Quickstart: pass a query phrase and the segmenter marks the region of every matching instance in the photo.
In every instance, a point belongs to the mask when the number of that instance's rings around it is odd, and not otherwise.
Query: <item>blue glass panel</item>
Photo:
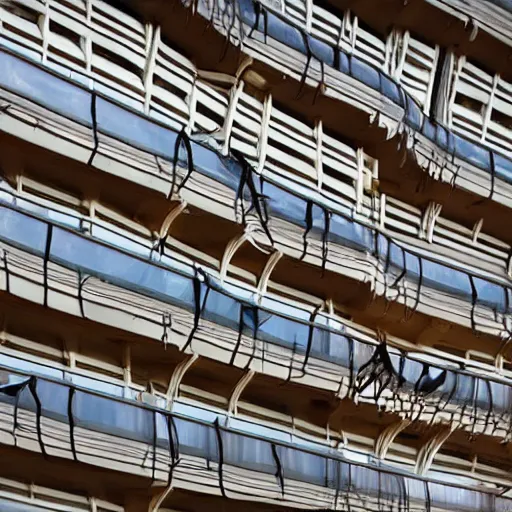
[[[349,74],[350,72],[350,64],[349,59],[351,59],[351,56],[349,56],[340,50],[336,50],[339,52],[338,55],[338,67],[337,69],[341,72],[345,74]]]
[[[429,286],[452,293],[469,297],[471,296],[471,286],[467,274],[447,267],[441,264],[423,259],[423,283],[428,286]]]
[[[454,135],[456,152],[459,157],[477,166],[482,169],[489,171],[490,169],[490,154],[489,150],[485,149],[481,146],[467,140],[457,135]]]
[[[212,288],[208,291],[208,296],[203,311],[203,318],[208,320],[238,331],[240,318],[240,303],[234,299]]]
[[[287,344],[295,347],[299,350],[304,350],[307,346],[309,331],[308,325],[298,323],[289,319],[267,313],[259,315],[258,339],[272,342],[280,344]]]
[[[28,249],[39,255],[43,255],[45,251],[48,225],[43,222],[8,208],[0,206],[0,238],[6,242],[25,249]]]
[[[381,93],[383,94],[394,103],[398,105],[403,106],[402,95],[398,85],[389,77],[381,72],[380,77],[380,81]]]
[[[96,431],[107,433],[122,437],[152,444],[153,438],[153,412],[127,403],[119,402],[103,397],[90,394],[77,390],[73,402],[73,415],[76,425]]]
[[[425,137],[434,142],[435,142],[436,138],[436,125],[427,117],[425,117],[422,132]]]
[[[411,96],[406,95],[407,108],[406,115],[407,124],[416,131],[421,130],[423,115],[420,108],[417,103],[413,100]]]
[[[437,126],[436,141],[437,145],[442,149],[447,152],[451,154],[455,151],[455,144],[454,139],[452,133],[448,131],[445,127],[438,124]]]
[[[68,407],[69,387],[56,383],[38,379],[37,384],[37,395],[41,403],[43,416],[66,422],[68,421]]]
[[[501,312],[505,311],[506,302],[505,297],[505,291],[503,287],[497,284],[492,283],[480,278],[474,277],[473,280],[477,293],[479,303],[483,303]]]
[[[357,58],[353,57],[351,64],[351,72],[353,77],[367,85],[375,90],[380,91],[380,73],[376,69]]]
[[[512,183],[512,162],[511,160],[500,155],[496,153],[494,155],[495,170],[496,176],[509,183]]]
[[[334,362],[346,368],[349,368],[350,358],[350,342],[347,337],[340,334],[323,329],[315,327],[313,331],[311,350],[311,355],[314,357]]]
[[[55,227],[52,241],[51,256],[53,260],[70,266],[88,271],[102,277],[109,282],[125,284],[132,288],[142,289],[145,293],[178,305],[189,308],[193,307],[193,288],[191,279],[145,262],[110,248]]]
[[[172,160],[174,156],[175,143],[177,135],[176,133],[112,103],[101,98],[98,98],[96,107],[97,115],[97,125],[99,131],[108,135],[118,138],[139,148],[168,159]]]
[[[252,0],[239,0],[240,13],[242,18],[243,22],[248,25],[252,28],[256,20],[256,14],[253,2]]]
[[[218,155],[215,151],[195,142],[190,143],[192,147],[193,161],[195,170],[225,185],[233,190],[237,190],[239,185],[242,172],[241,165],[233,158],[229,158]]]
[[[36,102],[79,122],[88,126],[92,126],[91,107],[91,93],[73,85],[58,77],[22,60],[4,52],[0,52],[0,85],[18,94]]]
[[[217,460],[217,442],[215,430],[211,426],[199,424],[195,422],[186,420],[181,418],[175,418],[174,422],[176,429],[179,445],[180,453],[205,457],[210,460]]]
[[[334,63],[334,51],[332,47],[326,43],[319,40],[308,35],[308,41],[309,47],[312,55],[320,61],[332,67]]]
[[[304,228],[306,227],[305,217],[306,215],[306,200],[296,196],[268,182],[264,182],[263,193],[267,198],[267,202],[269,214],[271,214],[295,224]]]
[[[306,55],[307,51],[303,35],[298,29],[293,27],[272,13],[268,13],[267,20],[268,18],[268,35],[287,46]]]
[[[329,241],[359,250],[369,251],[373,251],[374,245],[374,239],[372,230],[336,214],[332,214],[330,224]]]

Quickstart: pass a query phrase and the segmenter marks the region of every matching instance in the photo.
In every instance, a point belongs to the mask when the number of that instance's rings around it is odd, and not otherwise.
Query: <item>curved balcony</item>
[[[379,92],[379,98],[361,98],[361,88],[359,100],[368,109],[386,113],[381,122],[390,126],[389,131],[394,134],[398,128],[397,123],[404,123],[408,128],[408,145],[419,165],[433,177],[486,197],[490,197],[509,206],[510,202],[501,195],[510,188],[512,162],[503,150],[490,150],[459,135],[455,135],[441,124],[430,120],[415,99],[372,63],[367,62],[307,33],[284,15],[271,12],[265,7],[257,7],[251,1],[239,2],[240,15],[244,23],[243,36],[235,29],[228,31],[227,26],[236,26],[234,13],[230,22],[216,18],[215,12],[222,12],[224,3],[220,3],[215,11],[203,3],[198,3],[198,12],[207,19],[213,19],[217,29],[235,41],[243,39],[245,52],[258,59],[270,52],[266,47],[270,45],[274,60],[281,44],[295,52],[291,59],[297,58],[293,69],[304,69],[304,60],[309,62],[313,59],[320,63],[321,75],[315,70],[313,81],[323,82],[325,72],[325,82],[328,87],[340,89],[335,80],[344,81],[348,76],[366,87],[363,92],[373,90]],[[506,128],[502,127],[500,134],[508,137]],[[325,71],[324,66],[333,69],[332,73]],[[310,66],[306,65],[304,72],[306,76]],[[486,174],[488,183],[484,184]],[[275,49],[271,44],[276,41]],[[387,100],[392,107],[387,106]]]
[[[203,145],[189,140],[185,134],[172,131],[105,100],[47,74],[33,75],[33,67],[3,53],[6,71],[3,78],[15,89],[73,118],[94,127],[95,139],[101,134],[121,140],[151,154],[180,164],[163,182],[170,196],[172,190],[180,192],[189,201],[231,220],[248,222],[250,235],[262,248],[268,248],[269,243],[290,256],[363,282],[369,282],[377,294],[416,310],[491,334],[508,336],[510,288],[506,285],[455,266],[446,261],[438,261],[390,238],[331,204],[322,203],[320,197],[311,198],[311,192],[289,185],[284,178],[278,181],[270,177],[256,175],[242,157],[223,156]],[[84,151],[90,160],[100,159],[96,143],[91,151]],[[212,201],[214,190],[220,201]],[[209,198],[205,200],[205,190],[210,191]],[[26,80],[29,75],[32,80],[29,86]]]
[[[510,206],[512,162],[498,150],[490,151],[430,121],[422,111],[430,102],[433,72],[429,72],[430,79],[419,85],[404,77],[404,86],[396,83],[382,69],[383,62],[401,61],[403,56],[387,57],[383,41],[376,42],[378,50],[370,51],[372,37],[368,37],[356,26],[346,27],[348,39],[339,47],[326,35],[329,31],[317,30],[309,34],[296,25],[297,21],[262,9],[257,30],[253,30],[256,19],[256,10],[251,2],[240,4],[241,15],[246,24],[245,31],[254,36],[257,44],[261,38],[258,32],[263,30],[263,17],[269,18],[268,33],[268,47],[275,41],[299,52],[301,58],[320,63],[322,79],[325,71],[331,88],[338,89],[343,73],[359,84],[343,88],[359,96],[355,104],[367,103],[364,109],[383,111],[395,129],[404,122],[409,128],[409,143],[421,166],[432,176],[448,183],[460,185],[470,191]],[[125,95],[130,106],[161,118],[162,105],[168,103],[176,119],[170,122],[173,127],[188,110],[186,95],[180,94],[178,99],[172,99],[172,89],[165,83],[171,71],[168,46],[162,42],[159,29],[149,26],[147,33],[140,22],[105,4],[93,5],[92,20],[87,21],[85,11],[73,11],[57,4],[46,13],[35,11],[20,17],[5,10],[6,25],[16,27],[4,34],[4,45],[84,84],[94,78],[96,91],[122,100]],[[494,95],[505,94],[493,107],[486,109],[490,122],[488,133],[494,130],[498,138],[507,133],[506,124],[499,128],[507,87],[498,85]],[[185,58],[178,64],[184,89],[193,88]],[[38,36],[38,16],[50,17],[48,34]],[[410,62],[418,62],[414,52],[429,53],[422,47],[418,49],[411,43]],[[81,50],[82,39],[92,51],[86,53]],[[426,89],[425,94],[418,99],[418,91]],[[314,78],[321,78],[315,65]],[[320,16],[323,10],[313,9]],[[333,24],[342,26],[341,19]],[[376,62],[374,52],[380,55]],[[330,77],[330,67],[335,74]],[[42,44],[46,37],[49,44]],[[230,34],[236,34],[236,26]],[[491,113],[497,107],[496,116]]]
[[[89,237],[77,233],[82,223],[80,219],[18,200],[19,206],[59,221],[60,225],[42,220],[7,206],[5,192],[1,209],[0,238],[3,242],[5,290],[37,302],[103,322],[117,322],[122,329],[132,328],[141,333],[176,344],[182,351],[191,349],[230,364],[253,369],[286,379],[295,372],[309,385],[335,391],[340,398],[347,397],[378,405],[405,418],[427,421],[450,421],[475,433],[482,433],[509,438],[512,391],[507,382],[483,377],[439,363],[426,362],[381,345],[365,342],[361,334],[327,326],[324,318],[293,307],[277,308],[277,301],[264,307],[240,286],[225,287],[205,270],[164,255],[160,264],[151,260],[152,248],[129,240],[120,233],[91,225]],[[127,323],[121,313],[134,310],[135,318]],[[134,292],[128,297],[123,289]],[[219,339],[211,339],[212,331]]]
[[[64,457],[131,472],[143,472],[152,479],[168,481],[172,486],[231,497],[268,502],[300,509],[337,508],[349,507],[353,510],[401,510],[422,511],[430,509],[491,512],[511,510],[511,500],[469,488],[444,484],[390,471],[386,468],[350,463],[338,455],[325,456],[278,441],[274,442],[233,430],[217,421],[213,424],[187,418],[102,395],[51,380],[4,372],[0,393],[1,412],[0,420],[7,437],[15,438],[19,446],[55,456]]]

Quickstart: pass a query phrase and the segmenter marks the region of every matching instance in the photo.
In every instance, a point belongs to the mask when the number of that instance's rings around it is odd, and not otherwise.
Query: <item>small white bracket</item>
[[[227,245],[222,258],[219,271],[220,273],[220,279],[222,283],[227,276],[228,268],[232,259],[238,250],[245,242],[249,240],[250,236],[245,232],[229,241]]]
[[[270,257],[267,262],[263,270],[258,283],[257,290],[258,297],[260,298],[266,293],[271,274],[282,257],[283,255],[280,251],[276,250]]]
[[[472,243],[476,245],[478,241],[478,238],[481,232],[483,226],[484,220],[482,217],[478,222],[476,222],[473,228],[472,235]]]
[[[97,512],[97,502],[95,497],[91,497],[89,498],[90,512]]]
[[[146,26],[147,36],[146,34],[147,43],[149,46],[149,55],[146,61],[146,65],[144,71],[144,84],[145,94],[144,113],[148,116],[150,111],[153,87],[153,79],[156,66],[156,60],[161,39],[161,30],[160,26],[156,26],[153,34],[153,24],[147,24]]]
[[[315,163],[317,178],[317,188],[321,191],[323,184],[323,124],[321,119],[317,121],[314,131],[316,142],[316,156]]]
[[[161,493],[154,496],[150,503],[148,508],[148,512],[158,512],[162,504],[165,500],[173,491],[173,487],[172,483],[165,487]]]
[[[375,442],[374,449],[375,454],[378,459],[384,460],[391,445],[397,436],[399,434],[406,428],[410,425],[411,421],[409,420],[400,420],[400,421],[393,423],[383,430]]]
[[[229,400],[228,409],[228,415],[236,415],[238,411],[237,412],[237,407],[240,397],[244,390],[250,382],[255,374],[255,370],[249,370],[242,376],[236,385]]]
[[[162,224],[159,234],[160,239],[162,239],[168,235],[171,227],[173,223],[180,214],[185,210],[187,206],[187,202],[182,200],[179,204],[174,207],[167,215]]]
[[[444,428],[428,440],[422,447],[418,453],[416,463],[415,472],[420,475],[425,475],[429,470],[435,457],[443,445],[450,436],[457,426],[453,423],[450,427]]]
[[[189,368],[197,361],[199,357],[197,354],[194,353],[179,363],[176,367],[171,377],[167,391],[167,399],[170,405],[177,399],[179,392],[179,388],[184,377]]]

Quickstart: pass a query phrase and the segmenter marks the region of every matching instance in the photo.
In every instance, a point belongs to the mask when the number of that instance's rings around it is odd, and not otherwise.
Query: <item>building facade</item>
[[[351,512],[512,512],[512,65],[512,2],[507,0],[0,0],[0,511],[168,512],[325,510]]]

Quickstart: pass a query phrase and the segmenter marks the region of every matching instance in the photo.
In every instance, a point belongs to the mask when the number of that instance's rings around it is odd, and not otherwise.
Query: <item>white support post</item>
[[[49,43],[50,31],[50,11],[49,0],[45,0],[45,10],[44,15],[41,15],[38,20],[38,25],[42,35],[42,64],[46,63]]]
[[[171,209],[162,223],[159,234],[160,239],[162,239],[169,235],[172,225],[178,216],[184,212],[187,206],[187,202],[183,200],[181,202],[172,209]]]
[[[169,408],[176,399],[178,398],[180,385],[188,369],[200,358],[196,353],[192,353],[185,359],[178,364],[175,368],[170,380],[169,385],[167,391],[167,396],[168,404]]]
[[[222,258],[219,271],[220,273],[220,279],[222,283],[227,276],[228,268],[232,259],[239,248],[250,238],[248,234],[244,232],[243,234],[239,236],[232,239],[227,245]]]
[[[399,434],[409,426],[411,422],[410,420],[401,420],[393,423],[383,430],[375,442],[374,449],[375,454],[378,459],[384,460],[391,445]]]
[[[258,174],[262,174],[264,169],[267,154],[268,138],[268,134],[270,121],[272,110],[272,98],[271,94],[268,94],[265,99],[263,110],[260,137],[258,145],[258,166],[256,171]]]
[[[260,299],[265,294],[267,290],[268,284],[271,274],[282,257],[283,255],[280,251],[276,250],[276,251],[272,253],[265,266],[260,277],[257,288],[258,298]]]
[[[317,121],[314,132],[315,137],[316,141],[316,156],[315,163],[317,178],[317,186],[318,190],[321,190],[323,185],[323,124],[321,119]]]
[[[243,80],[240,80],[237,85],[232,87],[230,93],[230,100],[228,109],[224,124],[223,130],[224,134],[224,145],[221,153],[225,156],[229,154],[230,146],[230,141],[232,129],[234,121],[239,100],[242,94],[245,85]]]
[[[148,116],[150,112],[155,68],[156,68],[156,63],[161,37],[161,30],[160,25],[156,27],[153,34],[153,25],[149,24],[146,25],[148,46],[147,48],[146,65],[144,72],[144,88],[145,92],[144,113]]]
[[[416,462],[415,471],[418,475],[425,475],[429,470],[435,457],[443,445],[457,427],[456,423],[441,430],[427,441],[422,447],[418,453]]]
[[[229,416],[237,414],[237,406],[240,398],[243,392],[247,386],[251,381],[255,374],[255,370],[248,370],[240,379],[236,385],[231,396],[229,400],[228,409],[228,414]]]

